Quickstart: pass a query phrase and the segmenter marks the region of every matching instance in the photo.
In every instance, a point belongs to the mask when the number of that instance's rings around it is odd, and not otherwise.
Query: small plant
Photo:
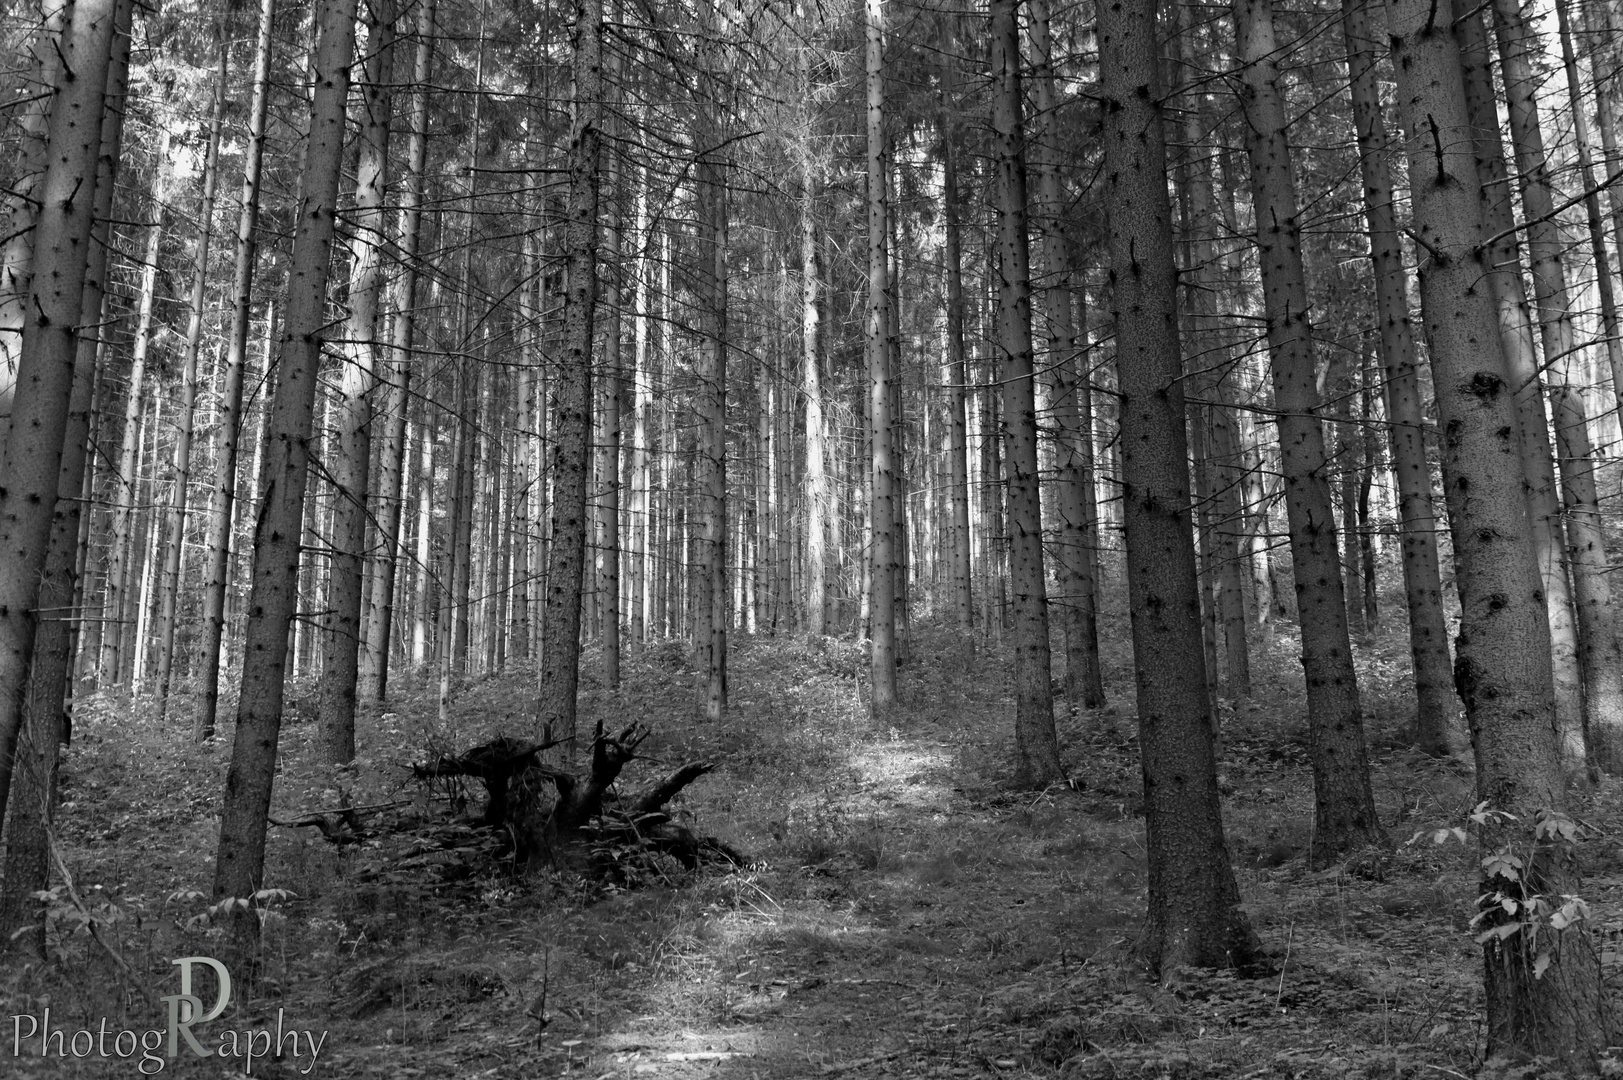
[[[1536,814],[1530,845],[1511,838],[1482,857],[1483,888],[1478,900],[1478,911],[1470,922],[1477,944],[1504,947],[1519,935],[1532,959],[1535,978],[1541,978],[1552,960],[1547,929],[1558,933],[1589,919],[1591,911],[1583,897],[1569,894],[1549,895],[1532,891],[1529,869],[1541,845],[1576,843],[1580,828],[1572,818],[1561,812],[1541,808]],[[1506,829],[1520,819],[1506,811],[1491,809],[1485,800],[1473,808],[1464,827],[1450,827],[1419,831],[1408,843],[1413,846],[1429,834],[1433,844],[1442,845],[1453,839],[1466,843],[1470,826],[1480,831]]]

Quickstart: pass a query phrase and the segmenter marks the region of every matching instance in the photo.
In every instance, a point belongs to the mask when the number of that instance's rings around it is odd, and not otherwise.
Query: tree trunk
[[[80,335],[76,344],[72,396],[66,422],[55,509],[38,605],[41,612],[55,612],[39,620],[30,670],[22,739],[7,825],[4,873],[0,877],[0,952],[24,945],[40,959],[46,956],[46,918],[36,894],[49,888],[49,826],[57,803],[56,779],[59,752],[70,731],[75,642],[82,628],[75,599],[76,569],[84,553],[80,535],[91,474],[85,468],[90,443],[97,360],[106,343],[98,333]],[[79,319],[81,327],[105,325],[105,300],[111,223],[125,109],[133,0],[123,0],[114,12],[115,30],[106,88],[108,105],[102,117],[93,211],[94,233],[88,252]],[[27,926],[26,938],[17,936]]]
[[[158,636],[159,653],[157,675],[160,709],[166,709],[174,663],[176,628],[188,504],[199,350],[201,341],[218,172],[218,157],[228,65],[228,51],[223,44],[220,49],[217,82],[213,99],[198,218],[199,230],[196,245],[196,267],[189,303],[189,318],[181,377],[181,397],[177,410],[177,426],[170,470],[171,483],[162,548],[164,560],[159,590],[161,609]]]
[[[233,313],[218,407],[218,440],[207,531],[207,558],[197,663],[197,693],[192,736],[202,741],[213,737],[217,720],[222,643],[225,623],[226,590],[230,574],[233,517],[241,429],[253,281],[257,258],[257,222],[259,210],[259,185],[263,167],[273,29],[276,0],[260,0],[257,39],[242,192],[231,293]],[[273,326],[267,328],[267,339],[275,331]]]
[[[104,687],[121,685],[133,669],[132,652],[138,646],[132,629],[138,609],[132,595],[138,593],[139,562],[134,557],[135,503],[139,442],[161,235],[162,202],[155,200],[160,220],[148,227],[142,265],[137,319],[125,402],[124,419],[111,515],[110,556],[103,616],[112,621],[103,643],[99,683]],[[168,170],[168,130],[160,138],[159,170],[154,189],[161,193]]]
[[[623,193],[617,157],[611,157],[609,172],[610,199],[606,259],[609,269],[609,303],[605,305],[603,376],[598,394],[600,436],[597,443],[598,507],[599,533],[596,544],[601,562],[599,629],[605,688],[617,694],[620,683],[620,495],[622,362],[621,355],[622,263]]]
[[[0,462],[0,550],[7,552],[7,572],[0,575],[0,816],[4,815],[22,723],[38,620],[36,611],[59,490],[61,460],[73,389],[83,293],[95,204],[94,193],[116,19],[114,0],[77,0],[63,44],[64,63],[53,99],[48,134],[48,166],[41,186],[33,259],[34,270],[17,369],[17,384],[4,460]]]
[[[388,424],[380,459],[380,499],[382,506],[378,555],[373,570],[361,674],[368,697],[379,701],[386,700],[395,620],[394,597],[400,559],[405,553],[402,535],[404,471],[418,284],[417,254],[421,243],[426,157],[429,84],[433,71],[433,43],[435,36],[435,1],[426,0],[418,14],[406,171],[400,194],[398,233],[400,271],[394,285],[390,362],[386,367]]]
[[[251,898],[263,885],[266,815],[270,806],[284,695],[288,632],[296,609],[299,554],[322,344],[330,325],[325,304],[344,145],[345,108],[354,46],[355,0],[327,0],[316,10],[317,36],[314,57],[315,86],[300,201],[274,391],[267,422],[261,481],[262,501],[255,529],[252,583],[236,730],[222,816],[213,889],[214,900]],[[241,910],[230,919],[231,947],[246,962],[258,943],[259,920],[254,910]]]
[[[943,46],[938,57],[941,68],[941,98],[936,119],[942,146],[943,257],[945,281],[945,315],[949,432],[950,523],[953,607],[959,628],[970,631],[974,623],[971,552],[968,446],[966,408],[969,377],[965,341],[960,217],[961,211],[957,171],[958,154],[957,133],[954,117],[957,73],[952,50],[957,46],[955,36],[943,29]]]
[[[829,631],[829,605],[827,575],[827,546],[831,501],[826,466],[824,403],[820,330],[822,309],[819,293],[819,272],[815,214],[818,176],[808,133],[803,153],[800,217],[802,368],[802,385],[805,396],[806,468],[806,615],[808,632],[818,636]],[[803,82],[809,95],[809,62],[802,51]]]
[[[1617,641],[1617,614],[1609,579],[1586,418],[1568,373],[1579,356],[1562,258],[1565,243],[1553,211],[1558,201],[1548,171],[1536,99],[1539,83],[1533,66],[1531,30],[1524,22],[1518,0],[1494,0],[1494,16],[1509,108],[1513,147],[1527,226],[1529,252],[1555,428],[1568,554],[1578,628],[1578,659],[1582,674],[1585,725],[1591,751],[1610,772],[1623,768],[1623,657]],[[1576,757],[1576,732],[1567,732],[1564,754],[1569,771],[1582,775]],[[1602,263],[1596,276],[1604,280],[1608,271]]]
[[[1481,832],[1486,855],[1519,836],[1541,810],[1561,812],[1567,800],[1553,714],[1549,640],[1529,522],[1521,491],[1515,408],[1498,336],[1493,300],[1479,283],[1492,272],[1483,244],[1478,179],[1456,41],[1427,0],[1389,0],[1387,9],[1406,129],[1417,243],[1424,251],[1420,282],[1443,440],[1443,463],[1461,602],[1461,624],[1455,673],[1474,739],[1478,796],[1494,810],[1518,815],[1518,822],[1489,826]],[[1582,921],[1564,931],[1526,928],[1507,940],[1496,936],[1485,943],[1489,1053],[1548,1054],[1576,1073],[1594,1072],[1609,1033],[1602,1006],[1598,955]],[[1579,891],[1570,845],[1555,835],[1536,840],[1518,881],[1486,876],[1480,885],[1490,930],[1505,917],[1495,894],[1521,899],[1536,891],[1552,897]],[[1535,975],[1535,959],[1554,937],[1566,938],[1545,954],[1549,965]]]
[[[384,240],[396,14],[393,0],[369,0],[364,15],[367,28],[358,121],[359,158],[350,230],[349,314],[336,410],[338,415],[333,448],[327,459],[335,491],[329,579],[323,618],[324,656],[319,693],[320,740],[326,761],[343,765],[354,759],[366,546],[374,396],[377,392]]]
[[[1145,952],[1152,969],[1167,974],[1184,965],[1224,967],[1250,964],[1261,948],[1242,910],[1223,832],[1212,719],[1208,712],[1190,512],[1190,491],[1171,223],[1153,0],[1100,4],[1098,29],[1104,130],[1105,202],[1120,401],[1122,502],[1145,800],[1149,877],[1149,921]]]
[[[726,424],[728,340],[727,303],[727,195],[725,187],[725,165],[718,151],[701,156],[698,167],[700,215],[701,301],[704,337],[699,378],[699,481],[703,510],[703,530],[695,613],[695,636],[708,673],[705,707],[707,720],[721,721],[727,706],[727,651],[730,611],[727,569],[727,485]],[[711,104],[706,104],[701,133],[715,147],[722,142],[721,126]]]
[[[1301,640],[1316,807],[1311,860],[1318,867],[1361,845],[1387,843],[1374,806],[1329,489],[1306,288],[1283,96],[1279,87],[1272,8],[1269,0],[1236,0],[1234,14],[1244,69],[1242,94],[1275,397]]]
[[[869,387],[870,487],[869,496],[871,541],[868,546],[868,633],[871,643],[871,708],[876,717],[892,707],[897,698],[894,521],[895,470],[891,408],[891,369],[887,338],[890,324],[888,285],[889,202],[886,181],[884,21],[883,0],[866,0],[865,43],[866,81],[867,224],[868,284],[865,340]]]
[[[571,757],[575,752],[581,618],[581,584],[585,553],[593,327],[595,310],[599,204],[601,63],[603,19],[601,0],[576,0],[573,68],[576,103],[569,152],[569,188],[565,236],[568,258],[564,313],[564,350],[556,363],[552,407],[556,419],[552,527],[543,625],[538,717],[545,738],[568,740]]]
[[[1595,180],[1587,115],[1583,101],[1583,88],[1573,42],[1568,0],[1553,0],[1567,85],[1577,177],[1583,199],[1600,309],[1602,335],[1615,393],[1623,384],[1623,334],[1620,325],[1610,261],[1605,240],[1598,185]],[[1612,772],[1623,763],[1623,729],[1613,720],[1599,750]]]
[[[1026,175],[1016,0],[992,0],[990,12],[995,89],[993,120],[997,174],[998,267],[997,330],[1008,468],[1007,500],[1010,538],[1010,579],[1012,595],[1016,749],[1015,784],[1028,788],[1041,788],[1064,779],[1054,726],[1046,584],[1042,546],[1029,260],[1026,213]]]
[[[16,149],[20,168],[4,201],[5,240],[0,245],[0,461],[4,458],[17,382],[17,367],[31,281],[38,189],[47,167],[49,113],[62,64],[61,33],[72,6],[69,0],[40,0],[36,5],[38,26],[29,45],[29,75],[21,94],[27,101],[15,122],[21,137]]]
[[[1096,600],[1092,567],[1086,485],[1091,482],[1091,469],[1085,469],[1077,397],[1080,359],[1072,303],[1073,293],[1069,239],[1064,232],[1065,196],[1056,158],[1060,134],[1047,0],[1032,0],[1029,9],[1030,34],[1034,53],[1033,86],[1036,111],[1032,163],[1037,175],[1043,304],[1047,335],[1044,363],[1049,375],[1057,473],[1054,484],[1060,527],[1056,556],[1066,658],[1065,693],[1072,707],[1097,708],[1104,703],[1094,607]]]
[[[1375,72],[1376,50],[1366,0],[1344,0],[1342,11],[1371,255],[1375,279],[1383,394],[1399,501],[1399,529],[1416,707],[1413,735],[1415,743],[1425,753],[1441,756],[1449,752],[1451,721],[1458,709],[1452,678],[1437,545],[1430,465],[1426,455],[1425,428],[1410,315],[1408,284],[1395,218],[1387,136]]]
[[[1487,256],[1494,267],[1515,268],[1515,272],[1501,272],[1488,279],[1498,311],[1501,344],[1514,390],[1519,427],[1524,487],[1533,533],[1535,559],[1539,567],[1551,637],[1556,719],[1569,775],[1583,775],[1587,756],[1582,681],[1579,663],[1577,633],[1553,454],[1543,392],[1543,373],[1534,342],[1533,319],[1523,280],[1508,167],[1505,162],[1486,33],[1480,16],[1461,0],[1455,8],[1455,34],[1460,49],[1468,119],[1472,126],[1484,229],[1491,235]]]
[[[1223,266],[1215,239],[1221,234],[1214,192],[1212,155],[1202,144],[1209,124],[1204,91],[1191,89],[1184,111],[1183,132],[1189,148],[1180,189],[1184,194],[1190,236],[1191,286],[1186,292],[1186,309],[1202,352],[1192,384],[1204,401],[1198,423],[1204,425],[1205,452],[1196,459],[1206,463],[1213,491],[1210,512],[1216,519],[1201,535],[1212,542],[1218,593],[1213,617],[1221,620],[1227,690],[1232,697],[1243,699],[1251,694],[1250,661],[1243,596],[1242,549],[1246,536],[1243,491],[1243,459],[1226,376],[1234,361],[1232,331],[1218,315]]]

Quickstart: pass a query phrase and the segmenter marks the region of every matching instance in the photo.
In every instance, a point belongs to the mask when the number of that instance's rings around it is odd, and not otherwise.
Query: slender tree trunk
[[[598,243],[601,71],[603,16],[601,0],[577,0],[575,6],[574,71],[575,112],[569,150],[570,185],[565,230],[568,264],[564,305],[564,348],[555,368],[552,406],[555,417],[555,488],[543,627],[538,719],[545,735],[569,740],[574,754],[581,622],[581,585],[585,554],[592,372],[591,368]]]
[[[1573,42],[1568,0],[1553,0],[1567,86],[1578,183],[1583,194],[1591,253],[1594,263],[1604,345],[1615,393],[1623,386],[1623,335],[1621,331],[1610,261],[1605,240],[1599,193],[1594,174],[1588,116],[1583,103],[1583,87]],[[1614,759],[1609,763],[1615,773],[1617,765],[1623,765],[1623,730],[1614,722],[1608,730],[1609,740],[1618,743],[1615,747],[1601,746],[1601,753]]]
[[[220,46],[217,80],[212,106],[198,217],[197,262],[189,303],[189,319],[180,382],[181,397],[177,410],[177,426],[170,470],[171,483],[162,548],[164,560],[159,590],[161,610],[159,618],[157,683],[161,709],[167,707],[174,663],[176,627],[188,503],[198,368],[218,173],[218,160],[229,53],[224,43]]]
[[[1242,548],[1246,539],[1245,516],[1242,501],[1243,461],[1234,413],[1225,380],[1234,360],[1231,330],[1218,315],[1218,299],[1224,286],[1222,260],[1215,240],[1220,234],[1213,184],[1213,156],[1203,145],[1208,123],[1204,91],[1190,90],[1182,127],[1188,148],[1184,168],[1187,181],[1181,184],[1191,235],[1190,259],[1193,269],[1185,305],[1202,354],[1192,384],[1205,401],[1201,408],[1205,452],[1196,460],[1205,462],[1211,488],[1211,513],[1215,519],[1208,532],[1216,565],[1202,583],[1215,577],[1218,594],[1212,617],[1221,621],[1227,692],[1237,699],[1251,696],[1250,656],[1243,597]]]
[[[611,693],[618,692],[620,681],[620,495],[622,362],[621,355],[622,262],[623,194],[617,157],[611,157],[608,179],[611,209],[606,231],[610,303],[605,305],[603,376],[598,394],[600,436],[597,444],[598,506],[599,533],[597,543],[601,567],[599,583],[601,652],[605,685]]]
[[[285,324],[281,338],[274,393],[267,422],[261,482],[262,502],[255,529],[252,585],[236,729],[222,815],[213,889],[214,899],[250,898],[262,887],[267,813],[270,806],[283,704],[288,631],[295,612],[299,554],[323,335],[328,332],[325,297],[331,262],[338,188],[343,162],[345,109],[354,45],[355,0],[327,0],[316,10],[317,36],[314,57],[315,86],[290,274]],[[240,960],[248,960],[258,940],[259,920],[254,910],[242,910],[230,919],[231,945]]]
[[[1537,812],[1565,809],[1565,780],[1554,721],[1548,629],[1520,477],[1516,417],[1491,296],[1479,285],[1494,269],[1487,264],[1472,141],[1456,40],[1427,0],[1388,0],[1387,11],[1407,135],[1417,243],[1424,250],[1420,282],[1443,440],[1443,466],[1462,606],[1455,676],[1473,733],[1479,798],[1494,810],[1516,814],[1518,821],[1490,824],[1481,831],[1485,855],[1514,840],[1520,849]],[[1544,1054],[1579,1074],[1593,1072],[1610,1033],[1603,1008],[1598,954],[1582,921],[1564,931],[1523,926],[1511,938],[1494,935],[1485,943],[1489,1053]],[[1552,897],[1579,891],[1571,845],[1553,834],[1536,840],[1517,881],[1493,874],[1481,882],[1487,931],[1507,920],[1498,896],[1524,899],[1534,891]]]
[[[329,468],[335,488],[335,518],[324,619],[324,659],[319,693],[320,737],[325,758],[331,764],[347,764],[355,756],[355,719],[363,626],[363,599],[374,400],[378,385],[383,258],[395,33],[394,0],[369,0],[364,13],[367,29],[358,120],[360,153],[350,231],[349,316],[337,407],[338,419]]]
[[[407,447],[407,431],[418,284],[417,254],[421,243],[426,157],[429,84],[433,70],[433,45],[435,34],[435,0],[426,0],[418,13],[406,172],[401,186],[398,236],[400,269],[394,283],[390,360],[386,367],[388,423],[381,454],[380,499],[382,506],[378,557],[374,567],[371,599],[368,604],[362,674],[367,695],[378,702],[386,699],[395,621],[394,598],[400,560],[405,553],[402,537],[404,463]]]
[[[1387,843],[1373,801],[1329,488],[1314,359],[1284,103],[1279,85],[1271,0],[1235,0],[1234,13],[1244,71],[1242,93],[1273,378],[1299,618],[1316,807],[1312,862],[1320,867],[1359,845]]]
[[[998,334],[1007,454],[1014,667],[1016,756],[1015,784],[1037,789],[1064,779],[1054,723],[1039,480],[1026,204],[1026,177],[1016,0],[991,0],[991,26],[995,91],[993,110],[998,181],[996,192],[998,231]]]
[[[937,116],[938,131],[942,146],[943,206],[946,348],[948,386],[950,518],[953,607],[959,627],[972,630],[974,621],[971,557],[967,420],[968,370],[964,323],[965,300],[962,273],[960,206],[957,169],[958,154],[956,125],[953,121],[957,76],[952,50],[956,47],[955,37],[943,29],[943,47],[940,52],[941,78],[941,100]]]
[[[1214,730],[1206,694],[1190,511],[1190,492],[1171,222],[1153,0],[1100,4],[1098,17],[1106,188],[1105,202],[1120,401],[1122,502],[1144,786],[1149,874],[1149,922],[1145,953],[1154,970],[1170,973],[1182,965],[1225,967],[1250,964],[1261,949],[1242,909],[1226,846],[1217,784]]]
[[[871,446],[869,506],[870,519],[868,617],[871,646],[871,708],[876,716],[893,707],[897,698],[894,523],[896,478],[893,451],[891,368],[887,339],[890,322],[888,286],[889,201],[886,180],[884,21],[883,0],[866,0],[866,43],[867,231],[868,276],[866,343],[869,390],[868,406]]]
[[[1383,393],[1395,477],[1399,495],[1399,527],[1416,706],[1413,734],[1416,745],[1427,754],[1444,755],[1449,751],[1451,719],[1459,709],[1453,687],[1437,545],[1430,465],[1426,455],[1425,428],[1410,313],[1408,285],[1394,213],[1389,151],[1375,72],[1375,43],[1366,0],[1344,0],[1342,10],[1372,263],[1375,277]]]
[[[1582,674],[1585,725],[1591,753],[1611,772],[1623,768],[1623,657],[1617,638],[1617,611],[1610,584],[1594,478],[1593,456],[1583,406],[1569,374],[1579,356],[1562,256],[1566,245],[1553,209],[1559,202],[1549,175],[1537,105],[1538,79],[1534,71],[1532,31],[1524,22],[1518,0],[1494,0],[1493,9],[1509,109],[1513,146],[1527,226],[1529,251],[1553,416],[1568,555],[1578,627],[1578,659]],[[1564,754],[1569,771],[1579,773],[1575,732],[1568,732]],[[1607,277],[1604,263],[1597,268],[1600,280]]]
[[[805,397],[806,465],[806,556],[807,570],[806,613],[808,631],[814,635],[827,634],[829,627],[829,603],[827,577],[827,543],[831,505],[826,466],[824,399],[820,345],[821,303],[819,293],[819,271],[815,213],[818,177],[808,132],[803,153],[803,182],[800,211],[802,384]],[[809,62],[802,52],[803,84],[809,86]]]
[[[1065,691],[1072,707],[1097,708],[1103,704],[1102,677],[1093,609],[1096,601],[1085,485],[1091,481],[1091,470],[1082,468],[1084,433],[1080,430],[1077,394],[1079,355],[1072,299],[1070,243],[1063,229],[1065,198],[1057,161],[1060,133],[1047,0],[1031,0],[1028,23],[1034,52],[1034,98],[1037,111],[1033,152],[1040,204],[1041,270],[1047,337],[1044,365],[1049,373],[1057,472],[1054,488],[1060,524],[1057,557],[1066,657]]]
[[[111,631],[104,638],[99,681],[103,687],[121,685],[133,667],[131,651],[138,647],[133,630],[138,608],[131,596],[138,591],[139,564],[135,562],[132,529],[136,520],[134,514],[142,407],[144,401],[147,360],[151,338],[152,310],[162,229],[161,220],[148,227],[144,250],[137,318],[126,401],[111,516],[110,554],[104,616],[113,621]],[[156,190],[162,192],[167,168],[168,132],[160,140],[160,164]],[[161,202],[154,209],[161,215]]]
[[[218,410],[218,438],[207,531],[207,558],[197,663],[197,693],[192,735],[201,741],[213,737],[217,720],[222,646],[225,622],[226,590],[230,576],[233,519],[247,358],[247,344],[252,304],[252,286],[257,258],[257,224],[265,142],[269,79],[276,0],[260,0],[253,83],[231,293],[233,312]],[[267,328],[267,339],[274,333],[274,325]]]

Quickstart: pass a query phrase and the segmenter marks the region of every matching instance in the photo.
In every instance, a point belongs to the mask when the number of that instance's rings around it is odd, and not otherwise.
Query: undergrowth
[[[1112,705],[1093,713],[1058,712],[1062,752],[1078,783],[1037,793],[1009,790],[1011,706],[1001,646],[927,623],[913,627],[901,707],[876,723],[863,700],[865,653],[852,638],[741,637],[732,657],[731,719],[720,729],[701,720],[701,679],[679,642],[627,651],[617,694],[602,685],[594,652],[583,660],[582,726],[644,722],[655,732],[622,782],[633,787],[689,759],[722,761],[672,807],[749,856],[745,868],[688,871],[671,862],[614,882],[558,868],[517,874],[490,850],[454,865],[421,838],[480,808],[482,792],[453,786],[430,793],[411,775],[411,762],[501,734],[533,738],[535,671],[524,664],[462,686],[442,723],[435,688],[408,684],[361,718],[358,762],[340,770],[318,764],[311,722],[287,725],[272,817],[284,820],[341,803],[367,807],[368,840],[338,847],[309,828],[271,828],[261,971],[209,1030],[289,1025],[328,1033],[312,1076],[707,1076],[1376,1077],[1514,1075],[1483,1057],[1480,955],[1470,938],[1476,856],[1462,845],[1401,847],[1366,865],[1308,871],[1311,817],[1300,671],[1288,629],[1253,656],[1254,697],[1223,706],[1225,821],[1247,912],[1275,959],[1275,975],[1250,981],[1225,972],[1180,972],[1151,983],[1138,954],[1147,880],[1126,620],[1115,618],[1103,634]],[[75,886],[52,895],[47,960],[13,966],[0,989],[6,1016],[51,1012],[58,1027],[157,1027],[163,996],[179,992],[174,957],[209,956],[221,944],[205,916],[227,749],[195,745],[147,699],[99,695],[81,703],[64,771],[58,844]],[[1475,802],[1468,759],[1429,760],[1405,748],[1405,643],[1390,630],[1357,651],[1382,821],[1395,837],[1459,822]],[[1591,844],[1588,893],[1603,940],[1616,941],[1617,847]],[[11,1057],[0,1047],[10,1075],[135,1075],[132,1063]],[[180,1055],[165,1075],[239,1075],[243,1063]],[[1583,811],[1594,821],[1616,821],[1618,791],[1608,784]],[[309,1056],[255,1062],[254,1075],[301,1075]]]

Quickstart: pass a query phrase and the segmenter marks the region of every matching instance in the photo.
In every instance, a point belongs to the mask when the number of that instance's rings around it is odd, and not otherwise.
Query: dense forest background
[[[1610,1075],[1622,1031],[1613,996],[1618,776],[1623,773],[1623,640],[1614,593],[1623,349],[1618,14],[1609,0],[1159,3],[654,4],[648,0],[326,0],[313,4],[37,0],[0,13],[12,63],[0,74],[0,551],[0,935],[17,1015],[53,1001],[85,1018],[154,1009],[172,956],[219,956],[236,973],[239,1028],[262,1023],[271,1000],[349,1025],[329,1075],[362,1075],[356,1044],[432,1048],[447,1076],[580,1069],[786,1075]],[[1345,1055],[1303,1050],[1339,1012],[1356,1018]],[[655,1005],[704,1047],[637,1025]],[[1382,915],[1411,920],[1410,937],[1368,931]]]

